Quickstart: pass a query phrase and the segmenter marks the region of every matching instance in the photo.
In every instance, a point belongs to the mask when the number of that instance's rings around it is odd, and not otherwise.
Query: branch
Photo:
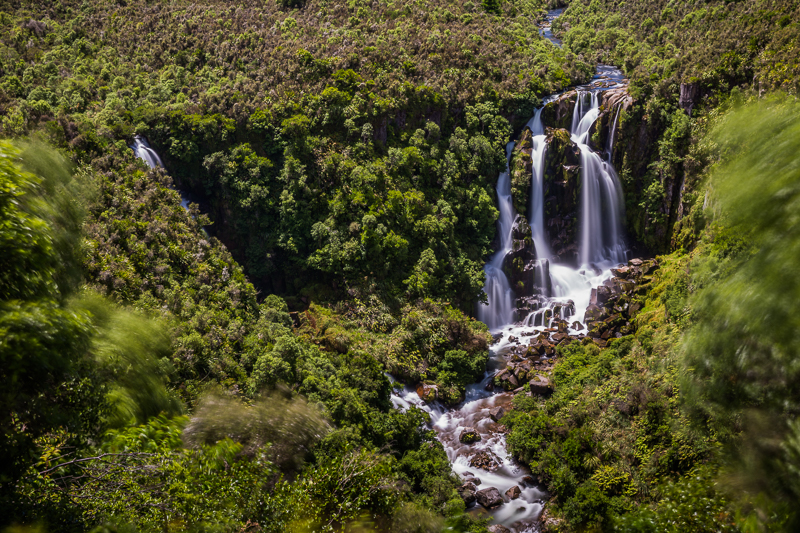
[[[150,456],[154,456],[157,454],[138,452],[136,453],[105,453],[97,456],[78,459],[76,459],[62,463],[46,470],[39,472],[39,475],[44,475],[60,468],[74,464],[97,460],[110,456],[137,457]]]

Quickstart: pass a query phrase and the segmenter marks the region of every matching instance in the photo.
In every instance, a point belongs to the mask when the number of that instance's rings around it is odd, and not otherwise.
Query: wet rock
[[[519,338],[515,336],[510,336],[509,338],[509,342],[513,343],[517,343],[519,342]]]
[[[570,328],[577,331],[583,329],[583,325],[578,321],[575,321]]]
[[[503,505],[504,501],[498,489],[494,487],[488,487],[488,488],[477,491],[475,495],[479,504],[488,509],[491,509]]]
[[[470,480],[474,485],[478,486],[482,484],[482,482],[479,478],[475,477],[474,477]]]
[[[517,487],[516,485],[506,491],[505,495],[510,499],[513,500],[519,498],[521,494],[521,490],[518,485]]]
[[[529,386],[531,394],[542,395],[547,395],[552,393],[553,389],[552,385],[549,379],[541,375],[537,375],[529,381]]]
[[[435,401],[438,397],[438,388],[436,385],[428,384],[418,384],[416,391],[418,395],[423,401],[427,402],[431,402]]]
[[[501,267],[518,297],[529,296],[534,294],[533,276],[528,275],[526,265],[535,259],[535,249],[532,238],[532,232],[526,218],[521,215],[517,215],[512,226],[511,249],[505,256]],[[530,183],[530,174],[527,179]]]
[[[477,442],[481,440],[481,436],[474,428],[470,427],[466,427],[461,433],[459,437],[459,442],[466,444],[471,444]]]
[[[522,480],[523,484],[528,487],[534,487],[538,484],[537,483],[536,479],[532,476],[531,475],[527,475],[522,478]]]
[[[487,529],[490,533],[511,533],[511,530],[500,524],[494,524],[496,525],[489,526]]]
[[[503,406],[500,406],[489,409],[489,415],[492,420],[496,422],[499,422],[506,412],[505,408]]]
[[[500,332],[493,335],[492,336],[492,340],[491,345],[494,345],[498,343],[503,337],[503,333],[501,332]]]
[[[460,496],[467,506],[469,506],[476,502],[476,497],[477,487],[474,483],[468,482],[462,485],[458,490]]]
[[[499,468],[500,464],[499,460],[489,451],[480,451],[470,458],[470,466],[491,472]],[[481,483],[476,477],[471,481],[477,485]]]

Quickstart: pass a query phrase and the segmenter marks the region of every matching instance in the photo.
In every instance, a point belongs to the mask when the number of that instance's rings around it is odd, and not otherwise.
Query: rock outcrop
[[[502,268],[517,296],[528,296],[533,294],[535,289],[533,276],[530,271],[533,267],[532,264],[535,260],[535,249],[532,238],[532,231],[525,216],[517,215],[512,226],[512,237],[511,250],[504,258]]]
[[[488,488],[480,490],[475,493],[476,498],[479,504],[488,509],[491,509],[503,505],[504,501],[498,489],[494,487],[488,487]]]
[[[611,270],[614,277],[605,281],[603,285],[592,290],[590,304],[586,312],[585,320],[588,331],[588,335],[599,347],[605,347],[609,340],[633,333],[634,327],[630,321],[640,311],[642,304],[636,297],[645,293],[652,278],[652,274],[658,266],[656,260],[631,259],[627,265]]]
[[[579,205],[580,179],[580,151],[577,145],[572,141],[568,129],[546,128],[546,138],[547,148],[544,160],[544,185],[545,217],[550,246],[556,262],[572,261],[577,257],[577,214]]]
[[[541,117],[543,123],[554,127],[568,129],[570,128],[575,105],[577,98],[577,92],[573,90],[567,92],[545,105]]]
[[[527,213],[528,201],[530,197],[530,191],[532,172],[532,163],[531,159],[532,147],[532,133],[530,129],[526,127],[523,131],[511,155],[509,166],[512,200],[515,210],[519,213]]]

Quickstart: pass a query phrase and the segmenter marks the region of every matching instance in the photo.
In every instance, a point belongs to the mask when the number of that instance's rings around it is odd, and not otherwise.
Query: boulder
[[[486,529],[491,533],[511,533],[511,530],[500,524],[496,524],[491,526],[490,526]]]
[[[504,501],[498,489],[494,487],[488,487],[488,488],[477,491],[475,495],[479,504],[488,509],[491,509],[503,505]]]
[[[472,505],[476,500],[476,496],[477,488],[475,484],[470,482],[466,482],[457,490],[460,496],[467,506]]]
[[[416,391],[418,395],[423,401],[428,402],[432,402],[438,398],[438,388],[436,385],[428,384],[424,384],[420,383],[417,387]]]
[[[489,415],[492,420],[496,422],[499,422],[506,412],[504,406],[500,406],[489,409]]]
[[[515,485],[506,491],[505,495],[510,499],[513,500],[519,498],[521,494],[521,491],[520,487]]]
[[[603,308],[598,306],[594,304],[590,304],[587,308],[584,319],[588,327],[594,322],[601,320],[606,317],[606,312]]]
[[[477,442],[481,440],[481,436],[474,428],[470,427],[466,427],[461,433],[459,437],[460,442],[466,444],[471,444]]]
[[[630,275],[631,271],[631,267],[627,266],[624,266],[610,270],[613,276],[625,279]]]
[[[519,386],[519,380],[515,377],[511,368],[506,368],[494,377],[494,382],[495,386],[501,387],[505,390],[512,390]]]
[[[553,389],[552,385],[549,379],[541,375],[535,375],[529,382],[529,386],[531,394],[542,395],[547,395],[552,393]]]

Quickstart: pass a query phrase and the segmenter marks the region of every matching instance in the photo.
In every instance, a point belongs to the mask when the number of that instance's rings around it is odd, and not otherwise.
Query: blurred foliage
[[[794,273],[800,252],[800,225],[796,216],[800,197],[800,166],[797,159],[800,148],[800,107],[793,97],[775,96],[733,111],[721,120],[712,133],[722,154],[722,162],[714,171],[715,199],[727,225],[747,243],[749,252],[732,255],[733,267],[699,295],[694,307],[699,319],[686,343],[686,368],[699,418],[721,426],[723,432],[733,423],[737,434],[731,443],[732,464],[728,472],[730,483],[747,491],[749,504],[754,507],[752,519],[775,528],[773,510],[785,519],[778,527],[789,532],[800,527],[800,517],[792,505],[800,496],[797,472],[798,457],[796,416],[800,401],[796,386],[800,348],[796,334],[800,288]],[[751,150],[753,138],[763,142],[764,150]]]

